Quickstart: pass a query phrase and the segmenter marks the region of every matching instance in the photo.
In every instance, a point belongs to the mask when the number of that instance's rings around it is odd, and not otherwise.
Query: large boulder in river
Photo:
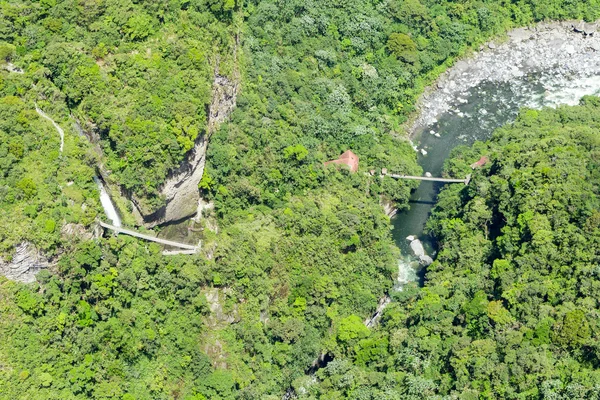
[[[423,245],[420,240],[416,239],[417,240],[413,240],[410,244],[411,249],[416,257],[426,256],[425,255],[425,251]]]
[[[428,255],[424,255],[419,257],[419,264],[422,266],[426,267],[432,264],[433,263],[433,259],[429,256]]]

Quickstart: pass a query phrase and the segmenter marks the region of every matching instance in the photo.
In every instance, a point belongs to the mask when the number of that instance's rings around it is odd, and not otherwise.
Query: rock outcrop
[[[587,23],[583,21],[580,21],[580,22],[572,24],[573,31],[577,33],[581,33],[585,36],[593,36],[596,31],[597,27],[597,23]]]
[[[40,270],[48,268],[50,264],[47,258],[42,255],[31,242],[23,242],[16,247],[15,252],[10,262],[6,262],[0,257],[0,274],[11,280],[27,283],[31,283],[35,281],[35,276]]]
[[[378,306],[374,314],[369,318],[368,318],[364,321],[364,325],[368,328],[371,328],[377,325],[379,321],[384,310],[391,301],[391,298],[387,295],[386,295],[379,300]]]
[[[196,214],[198,207],[199,195],[198,184],[202,178],[206,159],[206,152],[210,135],[215,131],[221,123],[225,121],[235,107],[237,95],[239,91],[239,79],[236,75],[232,80],[217,73],[213,84],[212,99],[209,107],[207,128],[205,133],[197,138],[194,148],[188,154],[185,160],[179,168],[171,173],[162,187],[161,191],[165,198],[165,205],[152,214],[145,214],[137,201],[133,199],[134,204],[142,216],[146,226],[151,227],[188,218]]]
[[[380,204],[382,207],[386,215],[391,218],[396,215],[398,210],[397,209],[392,201],[388,199],[384,199],[383,197],[380,197]]]
[[[24,72],[21,68],[17,67],[11,63],[7,63],[3,65],[2,68],[10,72],[14,73],[23,74]]]
[[[411,235],[406,238],[410,241],[410,246],[414,256],[418,258],[419,264],[420,265],[425,267],[430,265],[434,262],[432,258],[426,254],[424,247],[421,241],[414,236]]]

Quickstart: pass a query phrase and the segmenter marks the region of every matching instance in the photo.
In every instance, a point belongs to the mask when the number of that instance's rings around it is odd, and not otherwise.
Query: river
[[[458,63],[440,78],[439,82],[424,95],[419,106],[421,111],[410,131],[417,150],[425,149],[427,155],[418,154],[418,160],[424,171],[441,177],[444,161],[456,145],[471,145],[474,141],[489,139],[496,128],[514,120],[519,110],[524,107],[537,109],[562,105],[577,105],[582,95],[600,94],[600,37],[587,37],[571,31],[569,22],[541,25],[536,28],[514,30],[505,44],[486,46],[485,50]],[[422,242],[428,254],[435,257],[435,242],[424,233],[424,227],[442,184],[423,181],[411,197],[409,210],[397,214],[393,220],[393,236],[403,255],[400,259],[396,289],[400,291],[407,282],[416,281],[423,284],[425,270],[411,253],[407,236],[414,235]]]

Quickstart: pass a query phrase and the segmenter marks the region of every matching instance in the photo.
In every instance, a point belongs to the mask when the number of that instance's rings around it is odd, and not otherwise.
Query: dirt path
[[[35,107],[37,113],[42,117],[50,121],[58,132],[60,136],[60,151],[61,155],[63,153],[64,143],[64,132],[62,128],[51,118],[40,109],[36,103]]]

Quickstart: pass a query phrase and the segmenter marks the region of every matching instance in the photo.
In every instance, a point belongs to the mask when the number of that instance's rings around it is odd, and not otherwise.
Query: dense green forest
[[[474,172],[470,186],[449,185],[441,193],[428,226],[439,241],[439,255],[428,269],[425,286],[420,289],[415,286],[393,294],[394,301],[385,311],[380,329],[356,338],[347,351],[347,358],[336,359],[318,373],[321,383],[311,386],[308,379],[301,382],[313,397],[336,398],[441,398],[480,399],[591,399],[600,397],[599,300],[600,220],[600,98],[586,97],[580,106],[540,111],[524,110],[515,123],[497,130],[490,141],[456,149],[444,167],[449,174],[459,176],[471,171],[470,164],[485,154],[491,162]]]
[[[74,224],[90,225],[100,209],[96,187],[92,179],[96,161],[91,153],[86,140],[72,134],[65,136],[64,152],[60,153],[60,137],[51,123],[37,114],[33,102],[38,88],[29,91],[35,81],[29,76],[3,72],[0,76],[0,219],[2,223],[0,229],[0,255],[12,253],[13,247],[23,240],[27,240],[50,256],[56,255],[66,243],[61,236],[61,230],[65,225]],[[65,108],[58,106],[55,112],[65,114]]]
[[[582,107],[524,112],[515,124],[499,130],[492,141],[457,151],[447,165],[447,173],[463,176],[469,164],[485,153],[493,162],[476,173],[470,187],[444,190],[429,226],[441,248],[423,289],[412,287],[394,294],[378,329],[368,330],[362,323],[392,286],[399,254],[379,202],[384,197],[405,208],[413,184],[364,175],[372,167],[386,167],[400,173],[420,174],[415,155],[402,129],[423,87],[470,49],[512,27],[549,19],[597,18],[600,8],[595,1],[447,2],[407,1],[135,1],[119,0],[39,1],[0,1],[0,256],[9,261],[15,244],[28,240],[52,259],[53,267],[38,274],[38,283],[27,285],[0,279],[0,399],[279,399],[291,387],[299,398],[411,399],[428,398],[593,398],[598,395],[595,275],[599,260],[598,169],[598,100],[588,97]],[[150,211],[163,204],[158,188],[204,131],[215,73],[235,79],[234,69],[240,70],[241,92],[231,118],[210,139],[205,174],[199,189],[214,205],[219,232],[206,233],[207,249],[195,256],[162,257],[159,247],[125,237],[89,239],[100,208],[93,177],[100,165],[109,181]],[[357,175],[322,164],[350,147],[362,160]],[[35,112],[36,103],[65,129],[65,150],[60,154],[57,130]],[[322,352],[335,359],[311,377],[306,372]],[[89,135],[80,136],[74,121]]]

